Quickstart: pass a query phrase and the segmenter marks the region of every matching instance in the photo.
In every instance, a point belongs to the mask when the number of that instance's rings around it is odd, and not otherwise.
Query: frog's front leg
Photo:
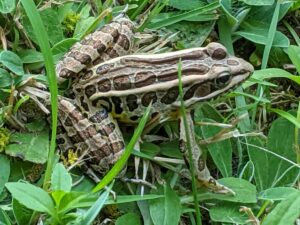
[[[200,147],[196,141],[194,126],[193,120],[190,112],[186,111],[187,126],[188,132],[191,145],[192,160],[194,165],[195,173],[198,182],[202,185],[208,188],[208,189],[218,193],[232,193],[232,191],[226,187],[217,182],[211,175],[207,167],[206,162],[204,158],[203,153]],[[187,135],[185,129],[184,122],[182,116],[180,118],[180,148],[181,150],[184,154],[184,158],[187,164],[189,165],[190,164],[189,159],[189,152],[187,148]]]

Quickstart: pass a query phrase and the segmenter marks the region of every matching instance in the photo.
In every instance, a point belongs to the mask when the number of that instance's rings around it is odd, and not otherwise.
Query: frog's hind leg
[[[186,115],[187,123],[187,127],[192,154],[192,160],[194,165],[195,175],[199,184],[204,186],[208,188],[210,190],[214,192],[221,193],[232,193],[232,191],[226,187],[217,182],[211,175],[207,167],[206,162],[203,156],[203,153],[199,145],[197,144],[194,130],[194,126],[192,118],[190,112],[187,112]],[[183,118],[181,116],[180,121],[180,149],[184,154],[184,158],[188,166],[189,166],[189,152],[187,148],[187,135],[184,124]]]
[[[59,99],[59,119],[61,123],[66,131],[68,136],[81,156],[84,155],[84,165],[87,165],[100,174],[106,173],[112,166],[116,160],[122,153],[124,149],[124,143],[121,136],[116,137],[115,133],[117,128],[105,110],[99,110],[94,114],[90,114],[86,112],[83,113],[78,106],[65,99]]]

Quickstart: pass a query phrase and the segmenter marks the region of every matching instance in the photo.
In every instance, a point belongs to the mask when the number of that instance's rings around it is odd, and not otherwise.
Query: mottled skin
[[[174,52],[153,55],[127,55],[133,44],[133,23],[127,19],[120,19],[91,34],[75,45],[71,49],[57,65],[56,69],[59,81],[62,82],[67,79],[72,79],[72,91],[73,101],[60,97],[59,106],[59,119],[67,135],[60,134],[58,140],[59,145],[66,150],[73,146],[83,154],[88,165],[98,172],[105,173],[115,162],[124,150],[124,140],[115,119],[124,123],[132,124],[137,123],[139,119],[144,113],[147,106],[152,102],[152,117],[157,117],[161,121],[180,119],[179,109],[180,101],[178,91],[178,64],[180,60],[182,66],[183,98],[185,106],[189,112],[196,103],[211,99],[233,88],[249,77],[254,68],[242,59],[228,55],[226,50],[221,44],[211,43],[203,48],[195,48]],[[211,176],[202,157],[202,153],[195,141],[193,129],[193,123],[188,112],[187,116],[193,141],[193,160],[196,166],[197,179],[207,186],[213,186],[222,189]],[[181,121],[181,149],[185,150],[186,136]]]

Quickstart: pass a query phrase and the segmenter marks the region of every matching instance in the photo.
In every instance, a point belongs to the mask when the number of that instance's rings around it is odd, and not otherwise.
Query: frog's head
[[[208,100],[228,91],[233,88],[237,86],[248,78],[249,78],[252,73],[254,69],[252,65],[246,61],[240,58],[233,56],[229,55],[226,48],[222,45],[218,43],[211,43],[204,48],[202,50],[205,55],[204,59],[202,59],[202,65],[203,63],[207,66],[206,73],[198,77],[197,81],[195,80],[190,84],[190,88],[186,88],[185,95],[186,93],[185,103],[187,106],[193,104],[197,102]],[[192,92],[194,96],[189,96],[187,95]],[[197,64],[192,66],[197,67]],[[189,91],[193,89],[193,91]]]

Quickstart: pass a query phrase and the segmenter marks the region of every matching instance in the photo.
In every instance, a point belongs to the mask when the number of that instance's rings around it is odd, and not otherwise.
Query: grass
[[[43,187],[48,190],[50,182],[50,178],[54,165],[54,156],[56,149],[56,144],[57,122],[58,109],[57,100],[58,90],[55,70],[53,58],[50,47],[49,42],[45,28],[39,14],[33,1],[31,0],[25,1],[21,1],[34,30],[35,36],[37,39],[42,53],[44,58],[44,61],[48,79],[51,96],[51,119],[52,117],[51,124],[52,124],[51,129],[52,130],[51,137],[50,150],[48,155],[47,166],[45,173],[45,177],[43,183]]]

